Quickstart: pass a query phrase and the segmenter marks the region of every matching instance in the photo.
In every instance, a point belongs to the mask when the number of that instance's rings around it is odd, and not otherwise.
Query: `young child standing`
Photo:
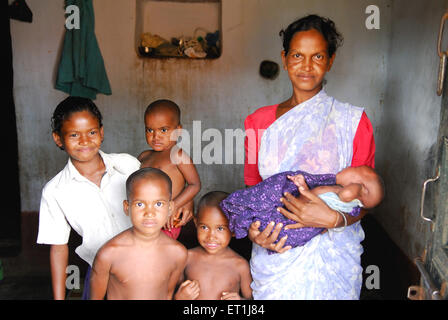
[[[200,190],[201,184],[196,168],[188,154],[176,145],[178,136],[178,129],[182,128],[180,121],[180,110],[177,104],[169,100],[158,100],[151,103],[147,108],[144,115],[146,139],[147,143],[153,149],[142,152],[138,157],[141,162],[141,168],[150,167],[157,168],[165,172],[172,179],[173,210],[173,214],[165,227],[163,231],[173,239],[177,239],[180,233],[180,228],[191,220],[193,213],[193,199]]]
[[[252,290],[250,286],[252,279],[248,262],[242,257],[228,247],[232,235],[228,227],[228,221],[218,204],[229,195],[225,192],[215,191],[208,193],[201,198],[198,207],[198,212],[194,220],[197,230],[197,236],[200,246],[192,249],[188,250],[188,258],[183,277],[187,279],[180,286],[174,298],[178,300],[229,300],[252,299]]]
[[[68,241],[71,227],[83,238],[82,244],[75,250],[78,255],[91,266],[97,251],[104,243],[119,233],[131,226],[130,220],[122,213],[122,202],[125,198],[125,182],[129,174],[139,169],[140,163],[137,159],[127,154],[106,154],[100,150],[104,135],[101,113],[93,102],[89,99],[77,97],[68,97],[59,104],[55,110],[52,119],[52,136],[57,146],[68,154],[69,158],[66,167],[43,187],[39,217],[39,229],[37,243],[51,245],[50,258],[53,293],[55,299],[65,299],[65,293],[66,269],[68,264]],[[88,280],[90,272],[90,267],[86,277],[87,288],[83,291],[88,293]],[[86,294],[82,298],[89,298]]]
[[[124,212],[131,217],[133,226],[129,229],[124,231],[106,243],[98,252],[93,265],[91,283],[91,299],[103,299],[106,293],[109,300],[116,299],[135,299],[171,300],[177,282],[185,266],[187,258],[187,250],[182,244],[164,234],[161,230],[171,214],[173,203],[171,199],[171,181],[167,174],[158,169],[152,168],[143,168],[131,174],[126,182],[127,198],[123,203]]]

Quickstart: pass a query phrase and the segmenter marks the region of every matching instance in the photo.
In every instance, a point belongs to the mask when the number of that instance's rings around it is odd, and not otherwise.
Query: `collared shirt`
[[[132,225],[129,217],[124,213],[123,202],[126,198],[126,191],[125,182],[129,175],[140,168],[140,161],[128,154],[107,154],[100,151],[106,170],[99,187],[85,177],[80,174],[73,164],[70,159],[64,169],[60,172],[44,186],[41,200],[39,218],[39,229],[37,243],[60,245],[68,243],[71,227],[82,237],[82,244],[76,248],[75,252],[84,260],[91,265],[99,248],[106,242]]]

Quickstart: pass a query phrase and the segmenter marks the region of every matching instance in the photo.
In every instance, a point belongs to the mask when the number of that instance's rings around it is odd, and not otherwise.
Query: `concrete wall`
[[[441,98],[436,95],[439,60],[437,53],[437,39],[440,20],[448,5],[447,0],[413,1],[393,0],[392,7],[393,21],[389,57],[386,94],[383,108],[376,119],[378,124],[376,129],[377,153],[377,168],[384,178],[387,189],[387,196],[383,204],[376,212],[376,217],[391,237],[411,259],[422,254],[425,244],[431,235],[428,223],[423,221],[419,216],[421,191],[423,182],[435,174],[436,145],[440,119]],[[429,186],[426,210],[429,217],[431,214],[431,186]]]
[[[157,59],[142,59],[137,57],[135,49],[136,2],[129,0],[94,0],[97,38],[102,52],[113,92],[111,96],[98,95],[96,102],[104,116],[105,134],[103,150],[107,152],[125,152],[136,155],[146,148],[142,115],[148,103],[159,98],[167,98],[178,102],[182,109],[182,121],[185,129],[192,130],[192,120],[201,120],[202,131],[208,128],[229,129],[242,128],[244,118],[258,107],[283,101],[291,95],[290,83],[284,70],[275,81],[262,79],[258,73],[259,63],[266,58],[280,63],[281,40],[277,33],[296,18],[309,13],[317,13],[331,17],[345,37],[345,43],[338,53],[333,70],[328,76],[328,92],[341,100],[365,107],[375,127],[380,125],[377,120],[382,109],[386,85],[387,54],[390,36],[391,0],[375,1],[381,11],[381,30],[369,30],[365,29],[365,9],[372,1],[346,0],[341,1],[313,0],[222,0],[222,13],[223,53],[217,60]],[[55,105],[67,95],[54,89],[55,76],[64,34],[64,19],[63,0],[28,0],[27,3],[33,12],[35,21],[31,24],[11,20],[15,78],[15,98],[18,126],[22,210],[38,211],[42,186],[66,164],[66,154],[55,147],[50,135],[50,118]],[[232,191],[243,186],[243,165],[202,165],[197,166],[203,183],[202,194],[213,189]]]

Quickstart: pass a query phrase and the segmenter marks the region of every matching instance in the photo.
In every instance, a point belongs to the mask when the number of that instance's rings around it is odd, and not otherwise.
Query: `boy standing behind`
[[[195,248],[188,250],[188,260],[184,271],[184,275],[187,280],[180,285],[175,297],[176,300],[227,300],[252,299],[252,290],[250,286],[252,279],[248,262],[242,257],[228,247],[232,235],[228,227],[228,221],[226,217],[219,206],[219,203],[229,195],[225,192],[215,191],[208,193],[201,198],[198,207],[198,211],[195,221],[199,246]]]
[[[127,199],[123,203],[124,211],[130,216],[133,227],[124,231],[109,241],[98,251],[93,264],[91,282],[91,299],[103,299],[106,293],[109,300],[118,299],[130,299],[171,300],[177,282],[184,269],[187,257],[187,250],[183,245],[161,232],[161,228],[165,225],[171,213],[172,204],[171,197],[171,180],[165,173],[160,170],[152,168],[143,168],[130,175],[126,182]]]
[[[148,167],[158,168],[163,171],[170,177],[172,182],[173,210],[173,214],[169,220],[163,231],[168,235],[174,239],[178,238],[180,231],[180,227],[184,225],[191,220],[193,213],[193,199],[200,190],[201,184],[196,168],[188,154],[176,146],[178,135],[177,129],[181,129],[180,118],[180,110],[176,103],[169,100],[158,100],[151,103],[146,109],[144,118],[145,124],[146,141],[153,150],[146,150],[139,155],[138,159],[141,163],[141,168]]]

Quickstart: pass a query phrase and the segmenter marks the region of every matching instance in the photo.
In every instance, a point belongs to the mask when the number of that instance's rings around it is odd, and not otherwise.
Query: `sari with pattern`
[[[361,242],[364,238],[364,232],[359,221],[338,232],[327,232],[316,236],[303,246],[293,248],[283,253],[269,254],[268,250],[254,243],[250,263],[253,280],[251,285],[254,299],[320,299],[359,299],[362,282],[362,270],[360,258],[363,251]],[[258,155],[258,171],[263,180],[280,172],[301,170],[314,174],[334,174],[351,165],[353,154],[353,141],[364,109],[346,103],[342,103],[331,97],[321,90],[317,95],[293,108],[273,122],[262,135]]]

